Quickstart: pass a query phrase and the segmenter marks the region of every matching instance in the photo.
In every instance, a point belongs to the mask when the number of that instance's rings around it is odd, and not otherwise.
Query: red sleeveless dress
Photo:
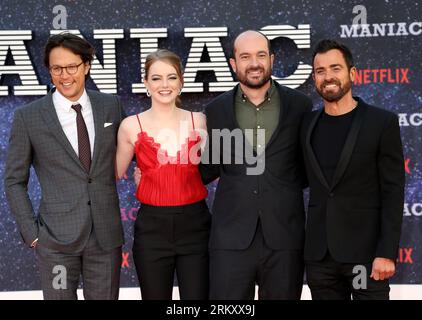
[[[166,150],[162,149],[160,144],[155,142],[153,137],[150,137],[142,128],[138,115],[137,116],[138,122],[141,130],[135,143],[135,152],[137,161],[137,165],[141,171],[141,180],[136,193],[136,197],[141,203],[156,206],[177,206],[191,204],[203,200],[207,195],[207,190],[203,183],[199,172],[198,165],[201,153],[200,147],[201,137],[195,129],[192,111],[191,114],[193,130],[190,135],[175,156],[169,156]]]

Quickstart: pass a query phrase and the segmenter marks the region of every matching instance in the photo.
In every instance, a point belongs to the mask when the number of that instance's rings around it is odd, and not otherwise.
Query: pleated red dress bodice
[[[181,147],[176,156],[169,156],[166,150],[162,149],[160,144],[155,142],[153,137],[150,137],[142,128],[138,115],[137,116],[141,132],[138,135],[138,139],[135,143],[135,152],[137,161],[137,165],[141,171],[141,180],[136,193],[136,197],[141,203],[156,206],[176,206],[194,203],[203,200],[207,195],[207,190],[202,182],[198,167],[201,152],[200,148],[201,136],[195,129],[193,118],[193,114],[191,113],[193,129],[186,141]]]

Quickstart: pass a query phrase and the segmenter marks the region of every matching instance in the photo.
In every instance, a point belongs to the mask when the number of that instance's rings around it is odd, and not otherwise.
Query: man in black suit
[[[332,40],[323,40],[316,47],[313,57],[313,72],[316,89],[324,101],[324,108],[306,115],[301,129],[301,140],[310,190],[305,246],[305,255],[307,278],[313,299],[362,299],[389,299],[389,278],[395,273],[395,263],[401,231],[404,196],[404,164],[398,117],[391,112],[368,105],[360,98],[352,96],[351,86],[356,73],[351,52],[347,47]]]
[[[205,184],[220,177],[214,200],[210,244],[210,299],[254,299],[255,285],[259,286],[259,299],[300,299],[303,282],[303,251],[305,218],[302,189],[305,176],[302,164],[299,136],[301,122],[304,114],[312,109],[312,101],[297,91],[282,86],[271,79],[274,58],[269,41],[262,33],[255,31],[245,31],[235,38],[230,63],[240,83],[233,89],[221,95],[211,102],[206,109],[208,136],[210,165],[201,165],[201,173]],[[243,143],[238,144],[224,134],[224,130],[234,136],[239,132]],[[248,129],[253,131],[248,135]]]

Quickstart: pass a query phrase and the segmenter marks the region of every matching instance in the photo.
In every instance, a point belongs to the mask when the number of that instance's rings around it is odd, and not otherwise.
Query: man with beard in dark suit
[[[316,89],[323,99],[324,107],[305,116],[301,132],[301,139],[310,191],[306,231],[305,254],[307,279],[313,299],[369,299],[389,299],[389,279],[394,275],[402,222],[405,182],[403,153],[397,116],[391,112],[369,105],[361,98],[352,96],[351,88],[356,72],[351,51],[345,46],[333,40],[323,40],[317,45],[313,55],[313,73]]]
[[[304,114],[312,109],[312,101],[298,91],[280,85],[271,79],[274,57],[269,40],[262,33],[255,31],[246,31],[237,36],[233,44],[233,51],[230,63],[240,83],[231,90],[214,99],[206,108],[210,164],[200,166],[203,182],[207,183],[219,177],[212,210],[212,221],[210,241],[210,299],[253,299],[255,294],[255,284],[259,286],[258,295],[260,299],[300,299],[303,282],[303,249],[305,216],[302,191],[305,173],[302,165],[299,138],[300,124]],[[215,137],[212,132],[225,130],[231,132],[240,131],[244,138],[245,153],[237,153],[238,149],[231,143],[221,151],[218,146],[224,145],[225,136]],[[251,162],[246,153],[247,148],[252,147],[255,161]],[[263,140],[259,138],[262,131],[266,134]],[[254,130],[252,135],[247,135],[246,130]],[[256,172],[250,171],[251,167],[256,167]],[[230,161],[224,161],[226,155]]]

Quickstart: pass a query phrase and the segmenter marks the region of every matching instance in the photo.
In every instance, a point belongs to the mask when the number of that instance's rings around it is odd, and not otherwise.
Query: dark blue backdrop
[[[248,29],[261,29],[267,26],[289,26],[310,25],[310,46],[327,37],[341,40],[351,48],[358,68],[362,74],[362,82],[353,86],[354,94],[362,97],[368,102],[400,114],[402,135],[406,164],[406,202],[398,271],[392,283],[422,283],[422,218],[421,157],[419,153],[422,146],[421,138],[422,68],[421,58],[422,8],[415,1],[320,1],[277,0],[188,1],[63,1],[55,2],[42,0],[14,1],[0,0],[0,50],[7,50],[1,36],[12,30],[32,30],[32,37],[24,42],[39,82],[42,86],[49,84],[49,75],[42,62],[43,47],[53,27],[53,7],[59,3],[65,7],[67,14],[67,29],[76,29],[96,47],[98,60],[103,63],[102,41],[94,38],[94,29],[123,29],[124,38],[116,40],[117,94],[122,98],[127,114],[135,114],[149,107],[149,102],[145,95],[132,93],[132,83],[140,83],[140,39],[131,38],[131,28],[167,28],[167,37],[158,39],[158,47],[168,48],[179,54],[186,63],[193,39],[185,36],[185,28],[200,27],[227,27],[227,36],[218,37],[228,60],[232,38],[241,31]],[[5,199],[3,184],[0,185],[0,291],[40,289],[34,252],[24,246]],[[0,175],[2,182],[12,116],[17,107],[39,98],[35,95],[20,96],[15,94],[12,86],[21,84],[21,80],[17,74],[2,74],[0,85],[9,86],[8,95],[0,96]],[[119,182],[122,217],[126,234],[125,257],[122,272],[121,287],[138,286],[131,256],[132,228],[138,204],[133,195],[135,190],[132,182]],[[278,37],[272,41],[276,54],[275,75],[284,78],[292,74],[300,63],[311,64],[311,50],[305,43],[305,48],[299,48],[292,38]],[[196,82],[205,82],[204,93],[183,93],[184,107],[193,110],[202,110],[207,102],[220,93],[208,91],[208,83],[217,81],[213,71],[201,71],[196,78]],[[316,108],[321,107],[321,100],[314,91],[312,77],[307,75],[297,88],[312,98]],[[40,191],[36,178],[32,174],[29,191],[35,208],[39,206]],[[359,28],[354,38],[351,26],[355,17],[361,23],[369,23],[368,32]],[[5,59],[0,59],[0,75],[5,65],[14,65],[16,62],[9,49]],[[373,35],[375,23],[380,27],[386,22],[386,35],[363,37],[359,35]],[[210,193],[208,200],[211,206],[215,185],[209,187]],[[360,9],[354,14],[353,9],[356,4],[362,4],[366,10]],[[208,61],[209,55],[204,53],[200,61]],[[88,87],[97,88],[91,80]],[[400,76],[395,78],[397,68]]]

